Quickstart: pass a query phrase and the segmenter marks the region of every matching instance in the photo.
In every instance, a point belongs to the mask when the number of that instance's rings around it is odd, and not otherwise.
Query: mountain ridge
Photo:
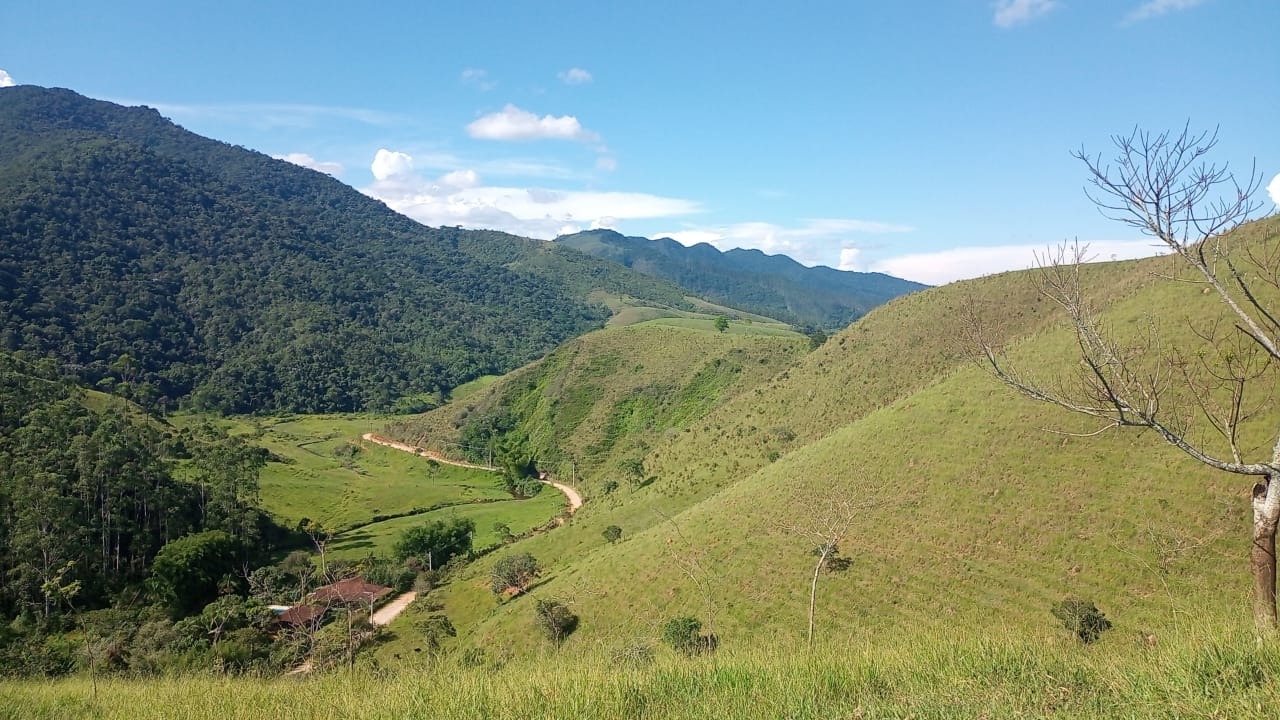
[[[704,242],[686,246],[668,237],[653,239],[629,236],[607,229],[597,229],[557,237],[555,242],[590,254],[609,259],[650,276],[662,278],[688,288],[722,304],[777,318],[793,324],[833,330],[842,328],[871,309],[893,298],[928,286],[880,273],[863,273],[839,270],[825,266],[807,267],[786,255],[771,255],[757,249],[736,248],[724,251]]]
[[[143,402],[169,407],[181,404],[227,412],[282,410],[315,412],[394,407],[404,399],[440,394],[474,377],[512,369],[601,324],[611,312],[591,296],[598,291],[643,299],[652,304],[693,310],[685,290],[552,243],[487,231],[428,228],[326,175],[186,131],[149,108],[126,108],[64,90],[17,85],[0,93],[0,349],[57,359],[84,382],[127,392]]]

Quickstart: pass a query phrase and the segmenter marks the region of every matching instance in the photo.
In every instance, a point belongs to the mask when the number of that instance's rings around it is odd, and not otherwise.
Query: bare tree
[[[1120,338],[1108,331],[1082,291],[1081,268],[1088,250],[1076,244],[1039,258],[1038,290],[1065,312],[1075,335],[1081,361],[1076,376],[1060,383],[1044,383],[1015,368],[989,337],[976,310],[972,322],[979,362],[1003,382],[1030,397],[1098,420],[1094,435],[1119,426],[1151,429],[1168,443],[1213,469],[1254,478],[1251,562],[1254,618],[1260,630],[1269,634],[1277,628],[1275,539],[1280,513],[1280,427],[1264,426],[1251,429],[1248,438],[1260,430],[1269,440],[1261,446],[1242,441],[1242,429],[1252,421],[1263,421],[1259,411],[1271,400],[1280,366],[1280,305],[1275,298],[1280,286],[1280,242],[1273,236],[1247,246],[1223,236],[1247,221],[1262,205],[1253,198],[1263,179],[1253,168],[1242,183],[1227,167],[1205,160],[1218,141],[1216,132],[1195,134],[1185,127],[1180,133],[1153,134],[1139,130],[1111,138],[1119,154],[1110,164],[1081,150],[1072,154],[1089,168],[1087,194],[1104,215],[1137,229],[1180,258],[1190,273],[1172,280],[1202,285],[1202,295],[1217,298],[1223,319],[1191,328],[1200,341],[1194,349],[1163,342],[1154,319],[1145,338]],[[1154,309],[1165,318],[1173,317],[1176,307]]]
[[[874,501],[855,503],[842,499],[834,499],[826,502],[822,513],[808,526],[791,525],[783,527],[785,531],[818,543],[812,550],[812,554],[817,557],[811,578],[808,610],[807,645],[811,650],[814,636],[818,580],[824,568],[829,571],[847,568],[850,562],[840,556],[840,545],[851,530],[855,519],[865,510],[875,505]]]

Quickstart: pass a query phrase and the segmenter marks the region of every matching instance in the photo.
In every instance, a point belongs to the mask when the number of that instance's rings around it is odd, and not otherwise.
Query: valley
[[[1280,650],[1274,544],[1280,512],[1280,349],[1280,215],[1256,212],[1249,198],[1204,207],[1194,190],[1177,217],[1157,182],[1158,213],[1088,159],[1095,188],[1112,194],[1168,253],[1102,263],[1066,245],[1035,267],[928,285],[884,274],[801,264],[788,256],[588,228],[544,241],[495,231],[425,226],[332,176],[188,132],[148,107],[125,107],[56,89],[0,86],[0,644],[0,718],[641,717],[1271,717],[1280,713]],[[381,168],[375,190],[412,180]],[[907,225],[835,223],[906,234]],[[437,202],[444,178],[420,202]]]

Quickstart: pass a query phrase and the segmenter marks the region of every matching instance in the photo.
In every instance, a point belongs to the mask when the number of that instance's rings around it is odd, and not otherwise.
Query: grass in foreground
[[[1245,633],[1231,638],[1187,637],[1152,648],[1125,641],[1086,647],[1059,636],[1014,637],[997,633],[995,637],[885,639],[821,648],[810,657],[799,648],[722,651],[713,656],[687,659],[657,647],[652,660],[601,646],[580,654],[558,653],[548,647],[542,656],[469,668],[451,658],[387,671],[368,666],[300,679],[189,677],[146,680],[100,679],[96,701],[89,679],[0,684],[0,718],[65,719],[165,718],[235,720],[239,718],[576,718],[610,720],[621,718],[1004,718],[1025,717],[1094,718],[1275,717],[1280,714],[1280,645],[1260,645]]]

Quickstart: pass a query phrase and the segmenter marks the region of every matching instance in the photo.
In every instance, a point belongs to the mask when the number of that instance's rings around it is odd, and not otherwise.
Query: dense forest
[[[668,238],[652,240],[641,237],[628,237],[610,230],[592,230],[556,238],[558,244],[614,261],[644,274],[673,282],[717,303],[780,319],[792,324],[831,330],[843,328],[876,306],[900,295],[922,289],[925,285],[882,274],[841,271],[826,267],[806,267],[784,255],[768,255],[758,250],[734,249],[724,252],[704,243],[688,247]]]
[[[586,300],[593,290],[642,298],[664,305],[687,306],[681,289],[569,249],[494,232],[426,228],[328,176],[187,132],[148,108],[126,108],[61,90],[24,86],[0,89],[0,350],[19,351],[28,359],[53,358],[78,381],[122,394],[149,407],[189,406],[218,412],[288,411],[317,412],[362,409],[421,409],[412,398],[442,392],[481,374],[507,371],[602,323],[609,311]]]
[[[105,613],[148,612],[167,621],[179,619],[245,582],[236,572],[257,563],[290,536],[257,507],[258,472],[267,459],[262,450],[207,426],[180,432],[159,424],[122,399],[90,395],[53,371],[53,361],[31,366],[0,352],[0,672],[61,672],[74,662],[63,632]],[[200,549],[198,561],[182,552],[193,547]],[[113,632],[126,630],[116,617]]]

